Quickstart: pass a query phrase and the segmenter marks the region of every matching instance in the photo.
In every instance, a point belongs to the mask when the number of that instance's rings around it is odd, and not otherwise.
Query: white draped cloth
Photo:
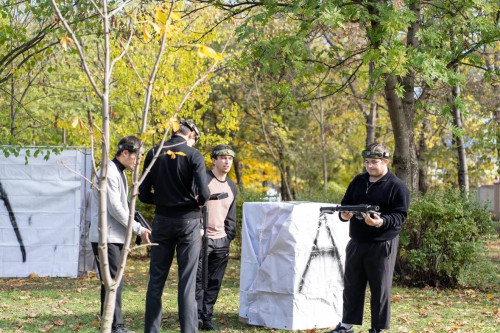
[[[339,221],[337,213],[320,215],[320,207],[334,205],[323,203],[297,202],[249,202],[243,204],[243,217],[240,286],[240,319],[250,324],[280,329],[299,330],[332,327],[341,321],[342,309],[343,275],[345,260],[345,248],[349,239],[348,232],[348,223]]]

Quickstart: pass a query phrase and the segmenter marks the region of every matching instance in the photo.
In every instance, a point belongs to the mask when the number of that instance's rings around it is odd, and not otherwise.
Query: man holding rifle
[[[346,248],[346,264],[344,276],[343,309],[342,321],[331,333],[354,333],[353,325],[362,325],[366,285],[369,284],[371,293],[371,326],[370,333],[376,333],[389,328],[390,320],[390,297],[393,275],[399,240],[399,233],[406,219],[409,205],[410,197],[408,189],[404,183],[388,170],[390,154],[388,150],[383,144],[373,143],[362,152],[366,172],[357,175],[352,181],[347,189],[341,205],[369,205],[373,207],[378,206],[379,211],[362,214],[343,210],[339,214],[341,220],[350,222],[349,234],[351,238]]]
[[[198,317],[200,330],[205,331],[218,330],[212,323],[213,308],[218,296],[228,262],[230,243],[236,236],[236,186],[232,180],[227,177],[232,165],[235,154],[230,146],[221,144],[214,147],[211,154],[213,169],[207,172],[207,183],[211,194],[220,193],[227,193],[227,198],[216,200],[209,200],[206,204],[208,208],[208,221],[204,239],[207,243],[202,247],[198,268],[196,288],[196,300],[198,304]],[[206,266],[203,261],[207,260]]]

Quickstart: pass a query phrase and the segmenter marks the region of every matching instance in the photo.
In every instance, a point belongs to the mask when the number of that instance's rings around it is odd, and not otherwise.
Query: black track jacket
[[[364,220],[360,220],[353,216],[350,221],[349,235],[354,240],[359,242],[380,241],[386,241],[395,238],[399,233],[406,220],[409,207],[410,195],[407,187],[402,181],[389,171],[388,173],[376,182],[370,184],[369,179],[369,174],[365,172],[357,175],[348,186],[344,197],[341,202],[342,205],[356,205],[361,204],[378,205],[380,208],[380,215],[384,222],[382,226],[378,228],[367,225]]]
[[[188,146],[184,138],[180,136],[174,135],[163,146],[158,158],[140,186],[138,198],[143,202],[156,205],[155,213],[162,216],[174,218],[200,218],[200,208],[209,197],[209,192],[206,181],[206,173],[205,162],[200,152],[194,148]],[[147,153],[144,163],[143,170],[146,170],[153,158],[156,151],[161,148],[157,145]],[[194,199],[198,195],[198,200]]]

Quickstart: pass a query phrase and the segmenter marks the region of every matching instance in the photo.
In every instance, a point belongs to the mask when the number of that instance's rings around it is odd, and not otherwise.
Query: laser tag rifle
[[[152,231],[151,227],[150,226],[147,222],[143,216],[140,212],[136,210],[134,216],[134,220],[140,224],[143,227],[150,231]],[[140,245],[142,241],[142,240],[140,236],[137,236],[135,241],[136,245]]]
[[[203,245],[202,250],[203,248],[202,255],[202,284],[203,290],[207,290],[208,280],[208,235],[207,231],[208,225],[208,206],[204,205],[202,208],[203,230],[204,230],[202,241]],[[210,195],[209,200],[220,200],[224,199],[228,197],[228,193],[225,192],[221,193],[215,193]]]
[[[373,205],[362,204],[360,205],[341,205],[325,207],[320,207],[320,212],[330,214],[332,214],[337,211],[340,212],[348,212],[353,213],[353,215],[359,219],[363,219],[367,215],[372,216],[379,213],[379,206]]]

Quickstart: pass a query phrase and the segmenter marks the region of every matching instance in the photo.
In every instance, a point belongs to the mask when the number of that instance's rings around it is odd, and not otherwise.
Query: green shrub
[[[455,287],[459,284],[459,277],[477,261],[485,246],[485,237],[491,230],[491,216],[485,204],[479,203],[471,194],[462,194],[458,190],[449,189],[445,190],[433,190],[424,195],[414,195],[411,202],[408,218],[400,236],[400,251],[396,268],[397,274],[403,283],[420,286],[425,285]]]
[[[328,182],[327,187],[327,191],[326,195],[323,191],[323,188],[319,188],[311,189],[307,191],[303,191],[296,194],[296,201],[308,201],[313,202],[334,203],[339,204],[345,194],[346,188],[334,182]]]

